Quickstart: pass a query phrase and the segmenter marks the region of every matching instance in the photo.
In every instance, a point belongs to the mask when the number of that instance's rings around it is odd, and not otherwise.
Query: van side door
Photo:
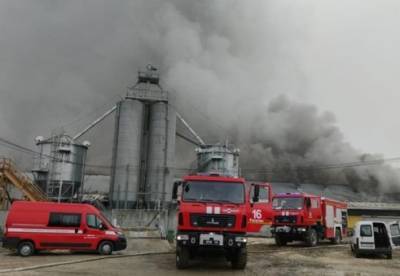
[[[375,249],[374,234],[373,227],[373,223],[371,222],[364,222],[359,225],[359,237],[357,237],[357,245],[359,249]]]
[[[397,249],[400,248],[400,227],[398,222],[391,222],[393,223],[389,223],[389,233],[391,241],[391,244],[393,249]]]
[[[266,227],[269,228],[272,222],[272,199],[271,186],[267,183],[262,183],[254,184],[254,183],[250,185],[250,212],[248,215],[248,221],[247,232],[257,233],[267,231]]]
[[[90,245],[83,239],[82,222],[82,216],[80,213],[60,212],[49,212],[49,219],[47,227],[41,235],[39,243],[41,248],[58,249],[85,249]]]

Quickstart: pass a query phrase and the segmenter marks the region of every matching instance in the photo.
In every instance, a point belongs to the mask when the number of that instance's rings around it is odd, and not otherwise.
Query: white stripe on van
[[[7,230],[8,232],[23,233],[43,233],[62,234],[76,234],[75,229],[47,229],[29,228],[8,228]],[[82,230],[78,230],[77,233],[78,234],[82,234],[83,232]]]

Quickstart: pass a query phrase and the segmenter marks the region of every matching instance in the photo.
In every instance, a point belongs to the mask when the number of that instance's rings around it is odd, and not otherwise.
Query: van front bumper
[[[123,250],[127,248],[127,241],[125,237],[120,237],[114,242],[115,244],[115,246],[114,251],[118,251]]]
[[[12,249],[16,249],[20,241],[20,238],[14,237],[3,237],[2,240],[2,246],[3,248]]]

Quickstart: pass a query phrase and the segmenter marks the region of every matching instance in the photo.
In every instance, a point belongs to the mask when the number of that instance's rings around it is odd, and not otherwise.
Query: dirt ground
[[[98,259],[99,255],[91,254],[60,252],[43,253],[39,255],[27,258],[22,258],[2,249],[0,253],[0,275],[65,275],[69,274],[80,275],[201,275],[310,275],[400,275],[400,252],[394,252],[392,261],[382,257],[368,258],[354,258],[351,254],[348,245],[335,246],[328,244],[323,244],[318,247],[312,248],[304,247],[301,243],[278,248],[268,239],[252,239],[248,248],[249,252],[247,268],[243,271],[233,271],[224,258],[211,254],[193,261],[190,268],[182,271],[176,270],[173,249],[165,241],[153,240],[132,240],[127,250],[102,259]],[[143,256],[132,256],[141,252],[153,253],[162,252],[158,254],[151,254]],[[11,272],[7,269],[26,268],[30,270]],[[54,264],[54,266],[38,268],[32,266]],[[84,262],[65,264],[65,262],[73,262],[79,260]]]

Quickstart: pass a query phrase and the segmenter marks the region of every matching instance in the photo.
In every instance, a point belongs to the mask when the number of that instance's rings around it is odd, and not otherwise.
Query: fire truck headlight
[[[187,235],[177,235],[176,239],[179,241],[185,241],[189,240],[189,236]]]
[[[245,237],[236,237],[235,240],[236,242],[247,243],[247,238]]]
[[[298,228],[297,231],[301,232],[305,232],[306,230],[306,228]]]

